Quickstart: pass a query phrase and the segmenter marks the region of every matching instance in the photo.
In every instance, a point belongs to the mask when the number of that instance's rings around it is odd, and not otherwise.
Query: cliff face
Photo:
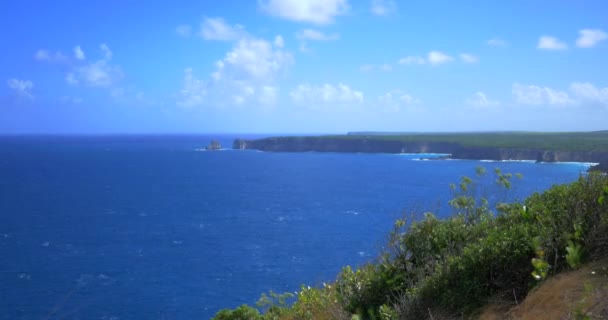
[[[252,149],[264,151],[305,152],[311,151],[324,152],[341,152],[364,153],[432,153],[430,152],[451,153],[459,146],[451,143],[439,143],[435,142],[423,143],[418,142],[406,143],[400,141],[359,139],[320,138],[316,137],[279,137],[254,140],[242,140],[238,139],[234,141],[233,148],[240,149]]]
[[[540,162],[593,162],[600,163],[600,168],[605,168],[608,163],[608,152],[582,151],[559,151],[536,149],[484,147],[475,147],[463,146],[457,143],[443,142],[408,142],[392,140],[369,139],[365,137],[344,139],[340,138],[318,137],[278,137],[254,140],[234,140],[233,149],[253,149],[262,151],[301,152],[315,151],[320,152],[382,153],[442,153],[451,154],[451,158],[478,160],[484,159],[491,160],[534,160]]]
[[[480,147],[461,147],[452,154],[453,158],[465,159],[512,160],[534,160],[538,162],[593,162],[598,163],[608,161],[608,152],[578,151],[559,151],[536,149],[532,148],[528,149],[516,148],[502,148]]]

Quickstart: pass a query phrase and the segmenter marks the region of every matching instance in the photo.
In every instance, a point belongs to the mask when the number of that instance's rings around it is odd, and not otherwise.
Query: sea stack
[[[246,147],[247,145],[245,140],[241,139],[235,139],[233,143],[233,149],[243,150],[247,148]]]
[[[209,145],[205,148],[205,150],[210,151],[214,151],[221,150],[222,148],[220,142],[216,140],[212,140]]]

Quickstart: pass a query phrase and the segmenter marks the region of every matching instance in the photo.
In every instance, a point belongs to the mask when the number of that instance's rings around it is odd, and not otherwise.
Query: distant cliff
[[[456,142],[422,141],[403,141],[387,139],[371,139],[365,136],[351,137],[347,139],[340,137],[276,137],[254,140],[234,140],[233,149],[253,149],[262,151],[281,152],[307,152],[311,151],[322,152],[378,153],[441,153],[450,154],[452,158],[478,160],[484,159],[491,160],[534,160],[540,162],[589,162],[600,163],[599,168],[605,171],[608,165],[608,152],[602,151],[571,151],[549,150],[537,148],[522,148],[466,146]]]

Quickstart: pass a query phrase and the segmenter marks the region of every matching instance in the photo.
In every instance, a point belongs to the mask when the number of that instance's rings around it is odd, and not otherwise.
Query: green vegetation
[[[399,134],[381,133],[377,134],[371,133],[361,133],[345,135],[331,135],[321,137],[323,138],[352,139],[357,140],[364,138],[370,140],[382,140],[406,142],[443,142],[456,143],[466,147],[485,147],[508,148],[529,148],[558,151],[600,151],[604,152],[608,151],[608,131],[597,131],[595,132],[556,132],[552,133],[538,132],[495,132],[473,133],[421,133]]]
[[[234,310],[221,310],[214,319],[238,319],[411,319],[440,318],[451,315],[474,317],[490,299],[514,304],[524,298],[531,288],[548,278],[563,271],[579,268],[584,262],[608,256],[608,200],[608,176],[597,173],[581,176],[575,183],[555,186],[542,193],[535,193],[522,203],[501,203],[491,207],[486,199],[480,197],[476,179],[488,173],[479,168],[475,178],[463,177],[459,183],[451,186],[454,198],[449,202],[455,213],[449,218],[441,220],[431,213],[425,213],[421,219],[404,218],[396,221],[387,246],[376,262],[354,269],[348,266],[344,268],[333,283],[314,288],[303,286],[297,295],[271,293],[263,296],[258,303],[262,313],[252,307],[242,306]],[[495,170],[496,182],[507,189],[511,187],[512,179],[519,176]]]

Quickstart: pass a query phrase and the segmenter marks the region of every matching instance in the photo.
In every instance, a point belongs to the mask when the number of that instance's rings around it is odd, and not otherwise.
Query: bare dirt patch
[[[563,273],[549,279],[531,291],[526,298],[518,305],[509,308],[506,303],[494,303],[484,309],[480,316],[481,320],[515,319],[519,320],[590,319],[608,319],[608,258],[588,264],[579,270]]]

